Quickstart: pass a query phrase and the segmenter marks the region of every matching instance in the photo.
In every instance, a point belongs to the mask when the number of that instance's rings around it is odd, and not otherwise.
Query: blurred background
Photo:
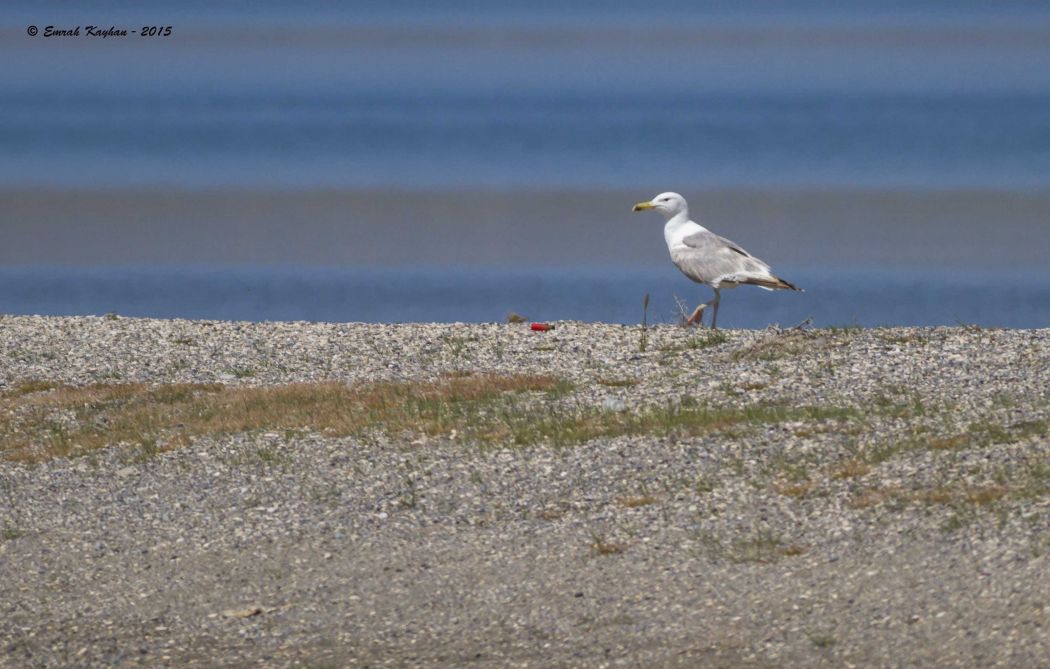
[[[711,293],[681,276],[668,259],[658,215],[631,214],[632,203],[672,189],[688,197],[695,219],[770,262],[776,273],[807,289],[805,294],[770,293],[748,287],[726,294],[719,323],[728,328],[791,325],[811,316],[817,325],[977,324],[1022,327],[1050,326],[1050,4],[1018,1],[683,1],[433,2],[44,2],[4,8],[0,28],[0,313],[84,314],[265,320],[402,321],[502,321],[510,310],[537,320],[574,319],[637,323],[645,293],[652,294],[649,322],[675,322],[675,296],[692,306]],[[85,27],[172,26],[170,37],[89,37]],[[82,29],[80,38],[42,37],[45,26]]]

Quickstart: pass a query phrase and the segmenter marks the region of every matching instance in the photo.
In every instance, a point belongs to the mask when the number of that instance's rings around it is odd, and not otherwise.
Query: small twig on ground
[[[647,312],[650,300],[650,295],[646,292],[643,302],[643,313],[641,337],[639,344],[639,352],[645,352],[648,344],[647,323]]]
[[[684,301],[676,295],[673,295],[678,315],[678,319],[679,325],[685,327],[689,325],[688,320],[689,317],[688,308]]]
[[[808,335],[813,333],[808,329],[812,326],[813,317],[810,316],[794,326],[787,328],[783,328],[777,323],[772,324],[767,328],[775,334],[781,335],[789,333],[800,332]]]

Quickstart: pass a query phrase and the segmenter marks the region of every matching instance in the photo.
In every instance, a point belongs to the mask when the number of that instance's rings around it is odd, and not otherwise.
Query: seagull
[[[677,193],[665,191],[651,200],[635,203],[633,212],[653,210],[662,214],[666,220],[664,235],[672,261],[690,280],[712,287],[715,298],[698,306],[687,320],[688,325],[702,324],[702,313],[708,307],[712,307],[711,329],[716,329],[721,288],[733,288],[741,284],[755,285],[767,290],[787,289],[802,292],[798,287],[772,274],[768,264],[753,256],[734,242],[717,235],[690,219],[686,199]]]

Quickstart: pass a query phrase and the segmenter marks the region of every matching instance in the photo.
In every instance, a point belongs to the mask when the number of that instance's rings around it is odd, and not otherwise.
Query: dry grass
[[[608,539],[605,535],[596,533],[592,535],[591,549],[597,554],[603,556],[615,555],[623,553],[629,548],[629,543],[618,541]]]
[[[929,343],[930,339],[929,333],[924,331],[898,332],[891,329],[886,331],[876,331],[876,336],[883,341],[890,344],[896,344],[901,345],[914,343],[923,344]]]
[[[860,491],[851,499],[850,507],[857,509],[861,509],[879,505],[889,502],[906,503],[918,503],[932,505],[964,506],[968,505],[983,506],[993,503],[1008,497],[1012,494],[1023,496],[1026,491],[1022,486],[1014,488],[998,485],[971,486],[959,485],[945,486],[921,490],[908,490],[898,487],[886,487],[868,488]]]
[[[795,483],[785,482],[774,485],[774,490],[779,494],[799,499],[806,497],[811,491],[814,484],[809,480]]]
[[[143,458],[187,444],[196,437],[266,431],[312,431],[334,436],[387,434],[448,435],[454,432],[460,440],[481,445],[520,446],[539,444],[567,448],[601,437],[634,436],[695,436],[728,431],[737,432],[786,421],[837,422],[859,420],[858,410],[848,407],[802,407],[758,403],[743,407],[722,407],[693,402],[621,413],[591,407],[571,406],[558,399],[571,390],[571,384],[551,376],[473,374],[461,373],[426,382],[385,382],[350,387],[338,382],[249,387],[208,384],[99,384],[77,387],[25,381],[0,394],[0,454],[8,459],[32,462],[84,453],[106,446],[134,447]]]
[[[741,390],[748,391],[761,390],[769,387],[769,384],[764,382],[746,382],[738,386]]]
[[[841,463],[832,469],[829,473],[830,477],[838,480],[861,477],[869,473],[872,468],[870,464],[857,460],[850,460]]]
[[[884,488],[867,488],[860,491],[850,499],[849,506],[854,509],[862,509],[880,505],[889,500],[895,498],[899,491],[899,489]]]
[[[948,451],[981,448],[997,445],[1015,443],[1036,437],[1050,436],[1050,424],[1044,420],[1031,420],[1012,423],[1001,423],[994,415],[971,422],[965,432],[953,434],[927,434],[929,428],[922,425],[914,425],[909,432],[895,440],[871,445],[861,457],[870,464],[877,464],[900,453],[926,448],[937,451]],[[916,402],[909,404],[893,404],[887,400],[877,408],[880,415],[902,418],[911,418],[928,414],[929,409]],[[939,409],[938,413],[949,413],[952,409],[948,407]]]
[[[641,382],[637,379],[633,378],[625,378],[621,379],[613,378],[598,378],[597,383],[604,386],[611,387],[632,387],[636,386]]]
[[[927,446],[932,449],[937,450],[950,450],[960,448],[966,446],[970,443],[970,439],[968,435],[962,434],[952,436],[940,437],[931,436],[927,438]]]
[[[805,553],[807,549],[804,545],[785,542],[782,537],[768,530],[762,530],[754,534],[738,536],[726,542],[712,535],[702,535],[698,537],[704,546],[709,557],[737,564],[752,563],[772,563],[784,557],[796,557]]]
[[[482,407],[494,404],[508,394],[527,392],[560,393],[569,388],[555,377],[527,375],[504,376],[477,375],[466,377],[447,377],[434,382],[378,383],[353,388],[337,382],[257,387],[237,387],[214,384],[175,384],[150,387],[143,384],[98,384],[80,387],[20,384],[0,396],[0,449],[8,459],[32,462],[81,453],[109,445],[134,445],[152,453],[183,445],[196,436],[250,432],[255,430],[306,429],[336,435],[347,435],[377,428],[393,432],[409,431],[440,435],[469,428]]]
[[[1050,426],[1046,421],[1040,420],[1025,421],[1004,425],[989,420],[971,423],[967,431],[970,442],[979,446],[1013,443],[1033,437],[1045,437],[1050,435]]]
[[[827,348],[831,342],[831,338],[804,331],[790,331],[785,333],[771,334],[733,352],[729,358],[734,361],[753,360],[775,360],[798,355],[816,349]]]
[[[791,407],[780,405],[756,404],[741,408],[712,406],[703,404],[674,407],[660,407],[648,409],[638,413],[617,413],[596,409],[583,409],[573,412],[564,411],[534,412],[527,414],[506,414],[488,424],[488,432],[478,434],[486,441],[509,441],[515,444],[545,443],[556,446],[570,446],[601,437],[632,436],[696,436],[796,420],[850,420],[853,415],[852,409],[836,407]]]
[[[13,384],[6,390],[0,394],[0,398],[15,397],[50,390],[58,386],[51,382],[31,379],[19,381]]]
[[[0,543],[7,541],[12,541],[26,535],[26,532],[16,527],[5,525],[0,531]]]
[[[656,503],[658,500],[655,496],[647,494],[642,495],[626,496],[617,497],[616,501],[618,505],[624,508],[638,508]]]
[[[968,503],[979,505],[984,505],[992,503],[1004,497],[1010,492],[1009,489],[1003,486],[984,486],[970,489],[965,492],[965,498]]]

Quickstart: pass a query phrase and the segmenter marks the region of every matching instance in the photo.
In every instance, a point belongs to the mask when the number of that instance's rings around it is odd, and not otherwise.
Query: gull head
[[[660,212],[665,218],[669,219],[681,214],[688,214],[688,206],[685,198],[677,193],[671,192],[665,192],[656,196],[651,200],[636,203],[633,207],[633,212],[652,210]]]

